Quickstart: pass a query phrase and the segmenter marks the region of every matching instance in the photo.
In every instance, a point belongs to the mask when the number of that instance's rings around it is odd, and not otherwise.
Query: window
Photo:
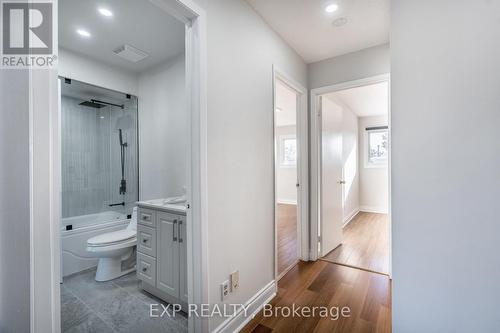
[[[388,138],[388,130],[387,126],[382,126],[380,127],[374,127],[366,129],[367,133],[367,161],[366,166],[387,166],[389,145]]]
[[[280,166],[285,167],[295,167],[297,163],[297,146],[296,139],[295,135],[285,135],[280,137],[279,141],[280,145]]]

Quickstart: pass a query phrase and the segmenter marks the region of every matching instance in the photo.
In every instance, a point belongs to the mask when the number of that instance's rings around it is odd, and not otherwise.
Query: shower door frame
[[[129,201],[123,200],[126,204],[130,203],[134,203],[139,201],[139,188],[140,184],[139,169],[139,124],[138,101],[138,96],[130,94],[125,92],[112,89],[79,80],[72,77],[58,75],[58,94],[61,98],[60,104],[62,101],[62,89],[64,80],[69,79],[71,83],[75,82],[106,91],[123,95],[128,95],[136,99],[135,109],[136,119],[136,124],[135,129],[136,133],[135,148],[136,160],[135,167],[137,175],[135,179],[135,184],[137,191],[136,197],[134,201]],[[59,105],[59,118],[62,119],[61,112],[63,106]],[[59,129],[60,133],[59,138],[62,134],[62,125],[59,124]],[[115,105],[107,102],[108,106],[118,107],[121,105]],[[59,159],[62,159],[62,150],[59,153]],[[109,220],[103,220],[102,222],[109,222]],[[62,182],[60,186],[62,193]],[[62,197],[61,199],[61,208],[62,206]],[[61,143],[63,139],[59,139]],[[130,210],[130,214],[132,214],[132,210]],[[62,281],[62,273],[61,275],[61,283]],[[131,184],[131,181],[126,183]],[[101,211],[96,213],[102,213]],[[86,215],[85,213],[80,215]],[[128,213],[123,215],[129,215]],[[62,174],[62,169],[60,173]],[[91,212],[92,214],[96,212]]]
[[[61,331],[60,297],[60,228],[61,206],[60,187],[61,183],[60,166],[60,114],[58,78],[57,69],[37,69],[29,68],[30,172],[30,332],[53,332],[57,333]],[[178,19],[185,24],[185,37],[187,108],[190,127],[188,137],[188,190],[187,196],[189,205],[187,218],[188,302],[192,304],[208,304],[208,235],[207,212],[207,138],[206,27],[206,12],[192,0],[149,0],[162,10]],[[195,316],[189,316],[189,332],[209,332],[208,319]],[[56,38],[54,48],[58,47]]]

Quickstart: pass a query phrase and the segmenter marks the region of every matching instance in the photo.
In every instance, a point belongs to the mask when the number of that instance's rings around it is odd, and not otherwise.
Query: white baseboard
[[[354,217],[359,213],[360,210],[361,209],[357,208],[355,209],[345,217],[343,223],[343,227],[344,227],[351,222]]]
[[[213,330],[213,332],[220,333],[229,333],[238,332],[263,308],[265,304],[269,303],[276,295],[277,291],[277,286],[275,281],[273,280],[253,296],[250,300],[245,303],[245,308],[247,308],[247,317],[242,309],[241,309],[231,317],[227,318],[223,323]]]
[[[387,208],[383,207],[371,206],[360,206],[359,211],[373,213],[387,214],[388,213]]]
[[[280,204],[284,204],[297,205],[297,201],[295,200],[281,199],[277,199],[277,203]]]

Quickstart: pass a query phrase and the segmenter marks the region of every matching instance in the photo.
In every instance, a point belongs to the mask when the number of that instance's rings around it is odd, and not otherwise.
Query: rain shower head
[[[81,105],[85,106],[99,109],[102,108],[106,106],[110,106],[119,107],[119,108],[124,109],[124,105],[122,104],[116,104],[98,100],[94,99],[89,100],[91,101],[85,101],[78,104]]]
[[[90,107],[98,109],[102,108],[106,106],[105,104],[98,103],[92,100],[93,101],[85,101],[78,104],[86,107]]]

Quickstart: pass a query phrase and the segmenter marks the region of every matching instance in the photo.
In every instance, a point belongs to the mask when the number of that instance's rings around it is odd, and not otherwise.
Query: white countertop
[[[186,215],[186,211],[187,211],[185,202],[181,203],[169,204],[164,202],[168,199],[166,198],[164,199],[157,199],[137,202],[137,205],[141,207],[153,209],[160,210],[168,212],[179,213],[183,215]]]

